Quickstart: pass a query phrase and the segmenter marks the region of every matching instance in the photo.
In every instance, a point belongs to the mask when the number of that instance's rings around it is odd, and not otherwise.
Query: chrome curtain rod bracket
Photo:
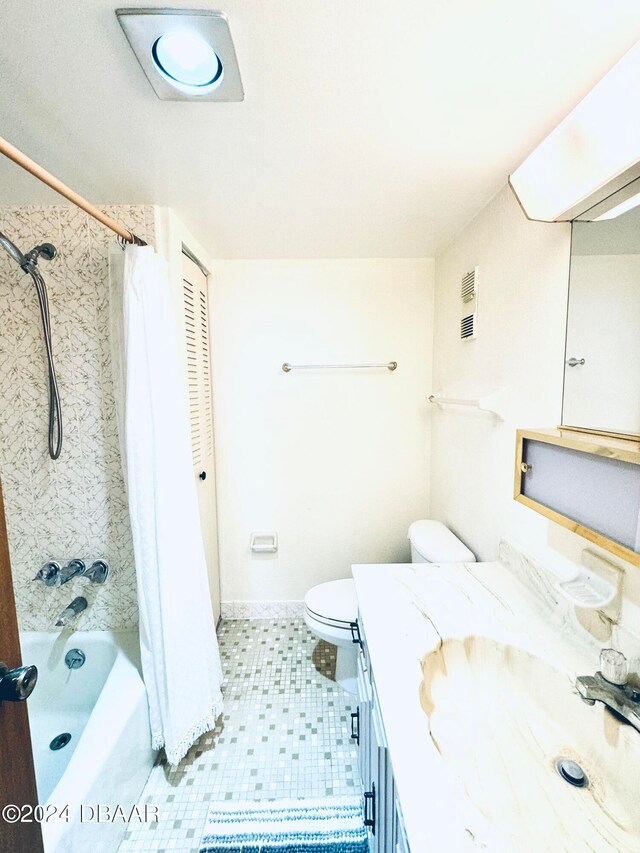
[[[334,369],[378,369],[385,368],[390,371],[396,371],[398,364],[394,361],[386,363],[374,364],[318,364],[302,365],[287,363],[282,364],[282,371],[286,373],[296,370]]]
[[[120,235],[116,237],[117,242],[124,251],[127,245],[144,246],[149,245],[143,240],[133,233],[134,232],[129,231],[129,240]]]

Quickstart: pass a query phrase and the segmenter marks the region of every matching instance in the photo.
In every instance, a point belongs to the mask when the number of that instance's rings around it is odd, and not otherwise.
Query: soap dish
[[[578,607],[593,609],[602,609],[612,602],[617,592],[616,587],[595,574],[581,570],[574,577],[556,584],[557,588],[565,598]]]

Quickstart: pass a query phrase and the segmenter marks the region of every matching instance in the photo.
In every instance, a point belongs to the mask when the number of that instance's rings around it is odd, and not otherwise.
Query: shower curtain
[[[166,265],[151,246],[127,246],[123,251],[115,246],[110,258],[111,336],[117,414],[135,557],[139,609],[142,668],[148,695],[153,748],[164,747],[169,764],[176,765],[200,735],[213,728],[222,710],[222,672],[210,598],[191,453],[186,394],[178,352]]]

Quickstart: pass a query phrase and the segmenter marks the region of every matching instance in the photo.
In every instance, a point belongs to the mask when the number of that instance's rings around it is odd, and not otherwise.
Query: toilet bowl
[[[305,622],[315,636],[337,647],[335,681],[348,692],[356,694],[356,676],[357,646],[353,641],[350,625],[356,621],[358,609],[354,580],[350,578],[332,581],[320,584],[309,590],[305,597]]]
[[[337,647],[337,655],[335,681],[348,692],[355,694],[357,690],[356,671],[358,647],[352,636],[351,625],[357,620],[358,606],[354,581],[350,578],[326,582],[313,587],[306,593],[304,618],[308,627],[315,636]],[[475,562],[475,556],[442,522],[430,520],[419,520],[411,524],[408,535],[411,545],[412,562],[446,563]]]

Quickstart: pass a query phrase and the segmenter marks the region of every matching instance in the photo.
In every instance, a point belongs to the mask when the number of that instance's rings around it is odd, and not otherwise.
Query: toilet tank
[[[475,556],[460,539],[455,536],[442,522],[424,519],[416,521],[411,524],[408,532],[411,548],[412,563],[421,563],[475,562]]]

